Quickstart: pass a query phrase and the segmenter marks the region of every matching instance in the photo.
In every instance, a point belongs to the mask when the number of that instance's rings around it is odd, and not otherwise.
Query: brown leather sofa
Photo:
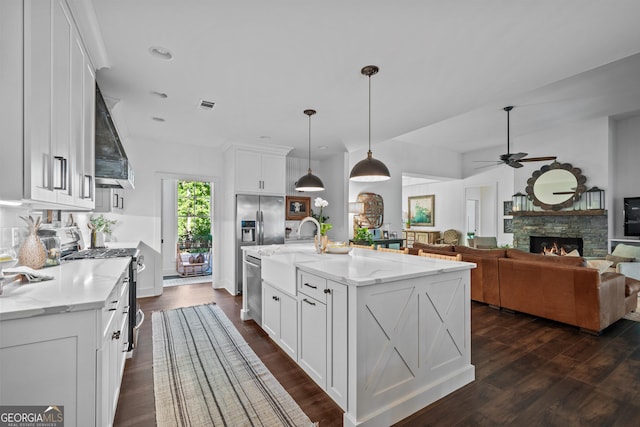
[[[625,276],[617,273],[605,273],[601,275],[596,269],[570,264],[581,258],[575,257],[551,257],[512,250],[507,250],[507,257],[499,259],[500,307],[576,326],[588,332],[597,334],[626,314]],[[559,261],[567,258],[577,258],[571,261]]]
[[[418,250],[444,254],[461,253],[464,261],[475,263],[477,267],[471,270],[471,299],[497,307],[525,313],[573,325],[591,333],[598,333],[636,308],[638,291],[640,293],[640,282],[617,273],[605,273],[601,275],[596,269],[584,267],[585,260],[580,257],[561,257],[533,254],[514,249],[478,249],[461,246],[437,246],[415,243],[409,252],[417,254]]]

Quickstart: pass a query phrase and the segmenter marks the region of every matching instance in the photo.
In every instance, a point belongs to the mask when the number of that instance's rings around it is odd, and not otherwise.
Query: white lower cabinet
[[[128,301],[128,285],[127,281],[122,281],[116,288],[107,301],[103,312],[103,316],[102,343],[98,352],[98,364],[102,369],[102,375],[98,378],[99,396],[100,400],[97,417],[101,421],[100,425],[108,426],[112,425],[115,415],[126,358],[126,353],[128,349],[128,314],[129,310]]]
[[[0,404],[5,405],[58,405],[64,407],[64,424],[70,426],[112,426],[125,362],[127,345],[128,289],[125,271],[111,293],[103,308],[66,312],[0,321]]]
[[[326,319],[327,309],[326,305],[308,296],[301,295],[300,308],[299,364],[312,379],[324,389],[326,389],[327,355],[326,347],[327,337],[327,324]]]
[[[262,304],[263,313],[262,314],[263,328],[280,347],[295,360],[298,361],[298,349],[297,300],[263,281],[262,284],[262,295],[263,299]]]
[[[300,308],[299,313],[299,364],[311,378],[327,392],[343,409],[347,409],[347,368],[348,362],[347,293],[348,289],[346,285],[311,274],[299,270],[297,284]]]

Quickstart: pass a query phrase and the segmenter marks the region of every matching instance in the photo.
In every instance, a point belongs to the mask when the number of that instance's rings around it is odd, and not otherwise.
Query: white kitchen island
[[[276,342],[345,410],[344,426],[389,426],[474,380],[475,368],[471,364],[470,331],[470,269],[476,266],[471,263],[448,261],[398,254],[355,249],[346,255],[317,254],[305,249],[284,248],[271,255],[262,257],[263,305],[262,326]]]

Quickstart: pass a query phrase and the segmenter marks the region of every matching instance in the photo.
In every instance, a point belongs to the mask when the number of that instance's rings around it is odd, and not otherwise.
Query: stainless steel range
[[[137,274],[145,269],[144,258],[140,253],[139,249],[135,248],[94,248],[73,252],[61,258],[61,261],[65,261],[89,259],[101,259],[123,257],[131,257],[128,270],[129,292],[129,317],[128,321],[129,329],[129,345],[128,350],[131,355],[137,341],[137,332],[144,319],[144,313],[141,311],[137,302]]]

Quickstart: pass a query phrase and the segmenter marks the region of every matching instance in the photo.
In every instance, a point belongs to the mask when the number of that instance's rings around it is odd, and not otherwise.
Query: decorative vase
[[[319,240],[317,235],[315,235],[314,238],[314,244],[316,251],[316,253],[324,253],[326,250],[328,242],[328,236],[326,235],[321,235]]]
[[[27,224],[29,233],[27,237],[20,247],[19,249],[18,258],[19,264],[25,266],[35,269],[40,269],[45,265],[46,259],[46,252],[45,247],[37,233],[40,227],[40,220],[39,216],[35,221],[31,216],[27,217],[21,217]]]

